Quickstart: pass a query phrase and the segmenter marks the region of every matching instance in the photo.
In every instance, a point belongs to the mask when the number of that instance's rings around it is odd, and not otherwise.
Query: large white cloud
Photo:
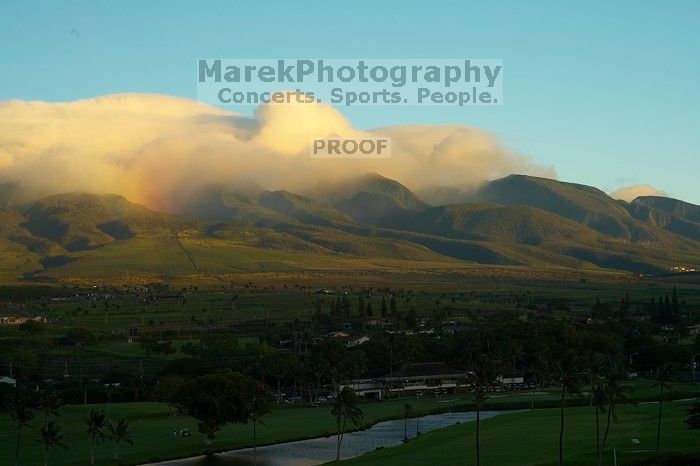
[[[435,186],[475,186],[483,181],[518,172],[554,176],[553,169],[540,166],[504,146],[491,134],[479,129],[462,126],[396,126],[365,131],[354,128],[336,109],[322,104],[274,104],[261,106],[251,118],[185,99],[159,95],[122,94],[64,103],[10,101],[0,102],[0,182],[17,182],[41,188],[43,194],[72,191],[115,192],[154,208],[175,212],[192,192],[206,184],[254,182],[265,188],[303,191],[318,183],[336,182],[343,178],[369,172],[376,172],[399,181],[418,191]],[[392,137],[392,156],[388,159],[361,160],[353,159],[317,159],[309,157],[308,146],[311,137],[330,135],[350,137],[365,133]]]

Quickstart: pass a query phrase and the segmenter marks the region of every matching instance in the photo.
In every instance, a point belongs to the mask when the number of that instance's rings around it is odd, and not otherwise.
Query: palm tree
[[[361,410],[358,406],[358,400],[353,390],[346,386],[338,393],[336,398],[333,403],[331,413],[336,418],[337,428],[337,444],[336,461],[340,461],[340,454],[342,442],[348,419],[354,426],[358,426],[363,420],[363,414]]]
[[[617,423],[616,405],[620,403],[631,403],[637,405],[629,399],[626,395],[632,389],[622,384],[627,377],[625,371],[617,367],[614,367],[606,374],[605,387],[607,403],[607,415],[606,426],[602,442],[602,450],[605,450],[611,423],[611,420]]]
[[[668,383],[671,376],[671,364],[664,364],[659,371],[657,377],[655,386],[659,386],[658,405],[658,418],[657,425],[656,448],[656,454],[659,455],[660,446],[661,424],[662,417],[663,395],[665,389],[671,390],[672,388]]]
[[[595,411],[596,439],[597,465],[600,466],[602,461],[601,450],[600,425],[599,422],[599,413],[605,412],[608,402],[607,397],[607,393],[604,386],[594,381],[594,384],[591,389],[591,398]]]
[[[111,401],[113,392],[114,392],[114,387],[112,383],[109,383],[105,384],[105,392],[107,400],[107,419],[111,421],[110,410]]]
[[[410,416],[411,416],[412,412],[412,406],[408,403],[404,405],[404,441],[408,441],[407,432],[407,421]]]
[[[15,464],[19,466],[19,453],[22,431],[24,427],[29,427],[29,424],[34,417],[34,413],[29,406],[29,404],[24,396],[17,394],[14,397],[9,406],[9,415],[15,426],[15,429],[17,433],[15,455]]]
[[[63,448],[67,448],[63,442],[65,435],[61,433],[61,428],[53,419],[45,423],[40,430],[40,438],[36,440],[44,445],[44,465],[48,466],[48,457],[49,449],[58,447]]]
[[[53,391],[43,391],[38,398],[37,405],[38,410],[43,414],[43,425],[46,425],[49,417],[52,416],[59,417],[62,403]]]
[[[108,438],[114,442],[113,459],[117,461],[118,455],[118,448],[120,443],[123,442],[133,445],[132,437],[132,433],[129,429],[129,424],[123,419],[118,421],[116,425],[111,422],[108,423]]]
[[[571,397],[580,394],[580,384],[579,375],[576,371],[576,354],[571,350],[564,351],[557,363],[557,367],[561,385],[560,412],[559,452],[559,465],[563,466],[564,462],[563,456],[564,448],[563,439],[564,441],[564,409],[567,396]]]
[[[467,379],[473,399],[475,403],[476,413],[475,437],[476,457],[476,465],[480,466],[480,413],[482,405],[487,399],[486,392],[487,388],[493,383],[494,379],[490,364],[485,357],[480,357],[475,362],[474,371],[469,374]]]
[[[105,434],[104,430],[106,426],[106,420],[104,412],[100,410],[98,411],[92,409],[85,421],[87,428],[87,432],[90,442],[90,454],[91,464],[95,465],[94,451],[95,445],[103,442],[105,438]]]

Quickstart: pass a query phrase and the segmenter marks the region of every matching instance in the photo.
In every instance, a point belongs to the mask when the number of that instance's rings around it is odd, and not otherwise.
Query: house
[[[14,326],[23,324],[31,320],[38,322],[47,323],[47,319],[43,317],[39,317],[29,318],[21,316],[0,316],[0,325],[9,326]]]
[[[463,331],[468,327],[464,324],[459,324],[454,321],[446,321],[442,323],[442,330],[443,334],[448,335],[454,335]]]
[[[383,381],[374,379],[356,379],[343,384],[339,385],[339,391],[346,387],[352,388],[356,395],[363,397],[377,399],[381,400],[383,396],[385,385]]]
[[[505,377],[501,375],[497,377],[497,381],[507,389],[518,388],[524,386],[524,377],[521,376]]]
[[[28,320],[26,317],[14,316],[0,316],[0,325],[9,326],[11,326],[20,325],[24,323]]]
[[[370,340],[371,339],[367,336],[362,336],[358,337],[347,337],[343,339],[343,344],[344,342],[345,347],[349,348],[353,347],[358,346]]]
[[[450,367],[442,362],[408,364],[397,370],[377,379],[356,379],[340,385],[340,389],[347,387],[352,388],[358,396],[381,399],[387,396],[405,395],[413,395],[453,393],[460,387],[466,387],[468,372]]]
[[[16,387],[16,379],[7,376],[3,376],[1,377],[0,378],[0,383],[5,383],[10,385],[14,387]]]

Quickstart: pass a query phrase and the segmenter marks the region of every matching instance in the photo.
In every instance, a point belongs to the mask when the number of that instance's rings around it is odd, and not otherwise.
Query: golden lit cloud
[[[16,182],[41,188],[43,194],[73,191],[114,192],[153,208],[176,212],[194,191],[208,184],[255,183],[266,189],[285,189],[302,192],[319,183],[337,182],[347,177],[373,172],[395,179],[416,190],[439,186],[473,187],[484,181],[515,173],[527,173],[553,177],[554,171],[506,148],[489,132],[464,126],[396,126],[365,131],[354,128],[335,108],[321,104],[272,104],[259,107],[252,118],[181,98],[144,94],[121,94],[65,103],[10,101],[0,102],[0,182]],[[350,137],[365,134],[392,137],[392,153],[390,159],[314,159],[309,156],[308,146],[312,137],[332,135]]]

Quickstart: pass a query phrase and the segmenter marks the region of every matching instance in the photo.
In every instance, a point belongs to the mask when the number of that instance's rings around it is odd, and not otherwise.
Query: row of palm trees
[[[613,367],[604,374],[595,376],[591,388],[591,404],[595,409],[596,437],[596,457],[598,466],[602,465],[602,454],[607,444],[611,423],[617,421],[616,406],[622,403],[633,403],[626,395],[630,389],[623,383],[627,376],[621,368]],[[488,398],[487,393],[496,383],[492,366],[486,357],[475,358],[473,369],[468,375],[467,382],[475,407],[475,452],[476,466],[481,465],[480,432],[480,413]],[[335,418],[337,427],[336,460],[339,462],[343,438],[349,423],[358,428],[364,420],[357,396],[351,388],[345,386],[337,395],[333,403],[331,413]],[[561,386],[559,445],[559,464],[564,465],[564,447],[565,409],[567,400],[581,395],[581,374],[574,363],[575,360],[564,355],[558,362],[558,368]],[[668,388],[668,379],[671,371],[666,367],[660,373],[656,384],[660,387],[659,398],[659,412],[656,447],[657,455],[660,447],[660,431],[664,388]],[[404,424],[404,440],[408,440],[407,421],[412,414],[412,406],[405,403],[403,412]],[[605,428],[602,439],[600,433],[600,413],[606,414]]]
[[[602,453],[606,448],[612,422],[617,422],[616,405],[628,403],[637,404],[626,396],[631,388],[623,384],[627,377],[624,368],[612,364],[603,374],[594,373],[591,379],[591,404],[595,409],[596,455],[598,466],[602,465]],[[560,407],[560,422],[558,452],[558,462],[560,466],[564,465],[565,408],[569,399],[581,396],[583,374],[578,371],[575,355],[565,352],[556,363],[561,388]],[[474,370],[468,375],[468,383],[475,406],[476,415],[475,430],[475,445],[476,465],[480,466],[480,410],[487,399],[486,390],[495,385],[495,379],[487,358],[475,359]],[[660,453],[662,411],[665,391],[671,388],[669,383],[672,373],[670,364],[666,364],[659,369],[655,385],[658,389],[658,410],[656,440],[656,455]],[[600,414],[606,415],[604,432],[601,439],[600,430]]]
[[[609,360],[597,365],[592,365],[585,372],[581,372],[581,357],[573,350],[562,350],[554,362],[549,376],[554,378],[560,387],[559,411],[560,419],[558,446],[558,465],[564,465],[565,413],[569,400],[581,397],[584,379],[590,383],[590,405],[595,411],[596,453],[596,464],[600,466],[602,462],[602,455],[608,446],[611,425],[617,421],[617,406],[621,404],[635,404],[627,395],[631,388],[623,383],[627,378],[626,367],[618,362]],[[497,384],[492,360],[484,354],[474,356],[471,360],[472,369],[467,378],[467,384],[475,406],[475,447],[476,465],[480,466],[480,413],[487,399],[487,392]],[[333,404],[332,413],[337,423],[337,441],[336,460],[339,460],[343,437],[349,422],[357,427],[362,423],[363,417],[355,394],[349,387],[345,387],[338,395]],[[665,391],[671,388],[669,383],[672,373],[672,365],[666,364],[659,369],[655,385],[658,389],[658,413],[656,439],[656,453],[660,453],[661,437],[661,424]],[[407,440],[407,420],[412,414],[412,406],[406,403],[403,414],[404,422],[404,440]],[[601,414],[604,418],[604,427],[601,436]]]
[[[126,420],[122,419],[115,423],[108,421],[103,411],[92,409],[85,421],[87,428],[87,432],[90,443],[90,456],[91,464],[95,465],[95,447],[107,439],[111,440],[113,444],[113,460],[118,461],[118,452],[120,444],[126,443],[133,446],[132,433]]]
[[[15,457],[15,465],[20,466],[20,449],[23,432],[30,428],[37,411],[42,415],[41,424],[38,430],[38,437],[34,440],[42,444],[44,456],[44,465],[48,466],[50,450],[61,448],[67,449],[66,441],[67,435],[63,432],[62,415],[62,401],[51,392],[41,392],[34,403],[30,398],[29,394],[19,389],[12,395],[4,407],[13,423],[16,434]],[[115,423],[108,419],[102,410],[92,409],[84,421],[87,427],[86,431],[90,444],[90,464],[95,465],[95,447],[108,440],[113,443],[113,458],[117,462],[119,446],[125,443],[133,445],[132,434],[127,421],[122,419]]]

